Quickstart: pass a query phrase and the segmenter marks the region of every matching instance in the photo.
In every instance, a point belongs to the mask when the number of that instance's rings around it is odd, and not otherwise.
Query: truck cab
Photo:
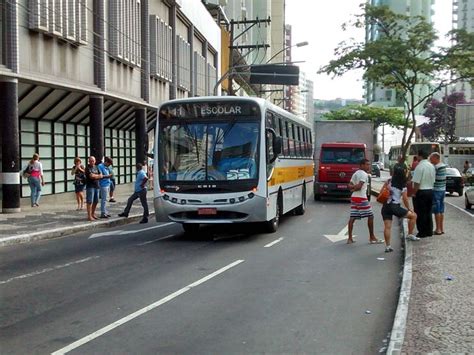
[[[317,167],[314,190],[314,196],[315,200],[320,200],[322,196],[348,197],[352,194],[349,188],[349,183],[354,172],[359,169],[359,165],[361,160],[368,157],[367,146],[363,143],[349,143],[336,142],[332,143],[323,143],[320,150],[319,161]],[[370,197],[370,172],[369,177],[368,197]]]

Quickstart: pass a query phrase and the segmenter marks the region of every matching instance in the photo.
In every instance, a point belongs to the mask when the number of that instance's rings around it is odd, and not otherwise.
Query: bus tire
[[[266,222],[264,222],[265,231],[268,233],[275,233],[277,230],[279,226],[280,218],[282,214],[282,199],[281,190],[278,195],[278,197],[276,207],[276,214],[274,218]]]
[[[300,206],[296,207],[295,211],[295,215],[304,215],[305,211],[306,203],[306,190],[305,185],[303,185],[302,192],[302,201]]]
[[[198,233],[200,225],[197,223],[183,223],[182,226],[184,231],[186,235],[194,235]]]

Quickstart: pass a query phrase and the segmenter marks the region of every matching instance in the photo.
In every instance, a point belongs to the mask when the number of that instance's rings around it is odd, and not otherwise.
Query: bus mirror
[[[275,137],[273,144],[273,151],[276,157],[282,153],[282,138],[280,137]]]

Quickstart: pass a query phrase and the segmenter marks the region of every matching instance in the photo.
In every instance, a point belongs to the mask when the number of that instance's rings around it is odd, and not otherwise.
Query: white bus
[[[224,97],[220,96],[173,100],[165,103],[159,109],[156,132],[154,163],[155,168],[154,203],[157,222],[171,221],[181,223],[186,233],[197,233],[200,224],[254,222],[264,222],[267,232],[274,232],[278,227],[281,215],[293,211],[297,214],[304,214],[307,199],[313,194],[314,170],[312,136],[312,125],[263,99],[243,97]]]
[[[434,152],[440,152],[440,144],[436,142],[412,142],[409,146],[407,151],[406,158],[407,167],[411,167],[415,156],[417,156],[419,150],[423,150],[430,154]],[[392,167],[397,163],[398,156],[402,155],[402,149],[401,145],[400,145],[390,147],[389,156],[389,163],[390,171],[392,171]]]
[[[457,143],[441,144],[441,154],[443,158],[444,163],[452,167],[457,168],[461,172],[463,171],[465,160],[474,165],[474,142],[459,142]]]

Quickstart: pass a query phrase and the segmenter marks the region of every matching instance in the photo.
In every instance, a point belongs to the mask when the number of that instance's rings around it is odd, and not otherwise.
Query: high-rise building
[[[453,28],[460,29],[464,29],[469,32],[474,32],[474,0],[453,0]],[[456,85],[456,90],[464,93],[467,101],[474,100],[474,87],[468,82],[461,82]]]
[[[312,121],[314,114],[314,104],[313,100],[314,86],[313,81],[309,80],[304,72],[300,72],[299,81],[299,85],[293,89],[292,96],[292,108],[291,112],[303,118],[308,121]]]

